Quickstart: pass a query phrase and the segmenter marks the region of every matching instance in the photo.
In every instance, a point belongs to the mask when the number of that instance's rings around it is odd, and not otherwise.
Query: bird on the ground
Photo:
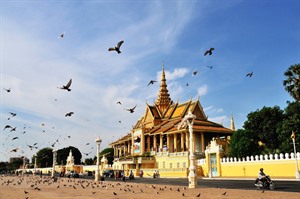
[[[264,191],[263,189],[261,193],[264,193],[265,189]]]
[[[199,71],[193,71],[192,74],[194,76],[196,76],[198,72]]]
[[[6,89],[5,88],[3,89],[7,92],[11,92],[11,89],[10,88]]]
[[[182,196],[185,196],[184,192],[183,194],[182,192]]]
[[[216,49],[212,47],[210,49],[205,51],[204,56],[208,55],[212,55],[212,51]]]
[[[199,195],[196,195],[196,197],[200,197],[201,193],[197,194]]]
[[[119,101],[116,103],[121,105],[123,104]]]
[[[112,193],[115,195],[117,195],[117,193],[115,192]]]
[[[97,192],[92,192],[90,193],[95,194]]]
[[[149,84],[153,84],[158,81],[152,80],[151,79],[147,86],[151,85]]]
[[[207,66],[208,69],[212,69],[214,67],[212,66]]]
[[[3,130],[8,129],[6,128],[11,128],[11,129],[13,128],[9,125],[6,125]]]
[[[130,112],[131,113],[133,113],[137,105],[135,106],[134,107],[129,109],[124,109]]]
[[[72,83],[72,79],[70,79],[68,83],[66,84],[68,85],[63,85],[62,87],[58,87],[58,88],[66,90],[70,92],[71,91],[70,87]]]
[[[227,192],[223,192],[225,193],[222,193],[222,195],[226,195]]]
[[[28,192],[24,190],[24,193],[27,194],[28,194]]]
[[[71,114],[74,114],[74,112],[69,112],[65,114],[65,117],[69,117],[73,115]]]
[[[111,47],[107,50],[110,51],[116,51],[119,55],[121,53],[120,49],[121,45],[125,42],[124,41],[120,41],[120,43],[119,41],[116,47]]]
[[[20,137],[16,137],[12,138],[12,140],[20,139],[18,138]]]
[[[247,73],[246,76],[247,77],[252,77],[253,73],[254,72],[249,72],[251,73]]]

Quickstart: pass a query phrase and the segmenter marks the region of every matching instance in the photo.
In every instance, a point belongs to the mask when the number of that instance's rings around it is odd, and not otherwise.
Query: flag
[[[295,139],[295,132],[293,131],[292,130],[291,139]]]

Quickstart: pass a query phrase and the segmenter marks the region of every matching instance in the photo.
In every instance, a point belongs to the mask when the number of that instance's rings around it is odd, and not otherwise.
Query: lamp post
[[[55,176],[55,171],[56,157],[57,152],[54,148],[52,152],[53,152],[53,165],[51,177],[54,178]]]
[[[100,151],[100,145],[102,141],[100,138],[101,137],[97,137],[95,141],[96,141],[97,147],[97,161],[96,165],[97,169],[96,167],[95,177],[95,181],[99,181],[100,179],[100,171],[99,167],[100,159],[99,155]]]
[[[33,175],[37,174],[36,173],[37,163],[37,157],[38,156],[34,155],[34,171]]]
[[[23,177],[25,173],[26,162],[26,158],[27,157],[23,156],[23,168],[22,173]]]
[[[189,169],[189,177],[188,175],[189,181],[189,188],[196,188],[197,184],[197,178],[195,166],[195,162],[194,151],[193,152],[194,146],[193,127],[194,119],[197,117],[193,114],[192,113],[190,109],[188,113],[185,117],[184,117],[178,126],[178,129],[185,128],[188,124],[188,128],[190,136],[189,143],[190,141],[189,152],[189,160],[190,164]]]
[[[296,176],[295,174],[296,179],[300,179],[300,176],[298,166],[297,154],[296,150],[295,141],[295,132],[292,132],[291,139],[292,137],[293,142],[294,152],[296,164]]]

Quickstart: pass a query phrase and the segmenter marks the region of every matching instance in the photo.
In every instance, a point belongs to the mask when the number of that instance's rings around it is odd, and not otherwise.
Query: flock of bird
[[[26,199],[33,195],[37,192],[42,197],[44,191],[44,194],[49,194],[49,192],[55,192],[55,190],[62,189],[65,194],[68,191],[81,190],[79,194],[83,194],[87,197],[105,196],[108,195],[128,198],[133,198],[138,196],[144,198],[148,198],[155,194],[157,198],[165,198],[172,195],[177,198],[178,197],[186,197],[201,198],[201,194],[201,193],[194,189],[188,189],[184,186],[180,186],[178,187],[174,186],[160,185],[149,184],[135,183],[129,183],[121,181],[100,181],[96,182],[88,179],[82,179],[56,178],[52,178],[49,176],[38,176],[27,175],[23,176],[19,176],[18,178],[14,178],[3,176],[0,179],[0,184],[3,188],[6,187],[14,188],[17,190],[15,192],[22,190],[23,193],[17,193],[20,195],[24,195]],[[219,196],[223,196],[228,195],[227,191],[222,191],[220,187],[216,187],[216,191],[214,191],[214,195]],[[202,193],[206,197],[207,197],[206,193]]]
[[[123,39],[122,41],[119,41],[115,47],[109,47],[108,49],[109,53],[110,51],[114,51],[118,53],[119,55],[121,52],[121,47],[124,43]],[[64,90],[71,92],[72,81],[72,77],[66,84],[56,88]],[[214,47],[211,47],[204,52],[204,56],[212,56],[215,49]],[[12,132],[16,131],[17,127],[14,127],[8,124],[6,124],[3,130],[4,132],[7,128],[8,129]],[[137,108],[137,105],[133,106],[135,107],[129,108],[123,108],[123,110],[127,111],[130,113],[134,113],[136,108]],[[7,120],[11,120],[13,118],[17,116],[17,113],[9,112],[9,116]],[[30,144],[32,145],[27,144],[27,146],[31,149],[29,150],[38,149],[38,147],[35,143],[35,145]],[[65,113],[64,117],[71,117],[74,113],[75,112],[72,111]],[[54,147],[56,143],[59,143],[58,139],[53,142],[48,142],[51,147]],[[152,85],[158,81],[156,80],[150,80],[146,87]],[[8,151],[12,152],[16,152],[22,147],[16,147]],[[11,93],[13,89],[9,88],[4,88],[4,89],[7,93]],[[59,39],[64,39],[65,37],[65,33],[63,33],[58,36]],[[193,71],[192,72],[192,76],[197,76],[198,72],[197,70]],[[250,72],[246,74],[246,77],[252,77],[253,73],[254,72]],[[11,140],[12,141],[19,139],[19,137],[18,136],[14,136]],[[209,69],[213,69],[213,65],[210,65],[206,67]],[[27,132],[25,130],[26,126],[23,127],[24,131],[21,133],[24,134]],[[119,101],[116,103],[122,106],[122,103]],[[190,86],[190,84],[186,82],[186,86]],[[41,126],[43,127],[45,126],[44,122]],[[46,129],[41,132],[46,133]],[[70,139],[70,135],[66,138]],[[9,135],[6,140],[11,136]],[[91,154],[89,153],[84,153],[87,154]],[[57,99],[54,100],[57,101]],[[118,122],[121,123],[121,121]]]

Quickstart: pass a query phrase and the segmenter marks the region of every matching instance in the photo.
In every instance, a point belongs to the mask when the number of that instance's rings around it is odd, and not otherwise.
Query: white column
[[[100,179],[100,171],[99,167],[100,159],[99,155],[100,151],[100,145],[102,141],[98,136],[95,141],[96,141],[97,147],[97,161],[96,165],[97,169],[96,167],[95,177],[95,181],[99,181]]]
[[[56,156],[57,152],[54,148],[53,151],[53,165],[51,177],[54,178],[55,176],[55,170]]]
[[[188,126],[190,138],[189,141],[189,160],[190,164],[189,169],[189,174],[188,179],[189,177],[189,182],[188,187],[191,188],[196,188],[197,184],[197,178],[195,164],[194,150],[193,152],[194,147],[194,143],[193,128],[194,118],[195,120],[196,116],[192,114],[191,110],[189,110],[189,113],[183,118],[181,122],[178,126],[178,129],[185,128],[187,124]]]

